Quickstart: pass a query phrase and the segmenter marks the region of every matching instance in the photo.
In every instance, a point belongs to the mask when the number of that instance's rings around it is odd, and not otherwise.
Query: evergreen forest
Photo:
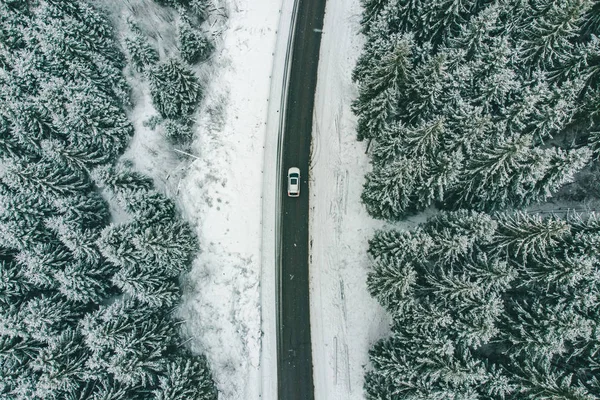
[[[192,229],[178,215],[174,203],[154,188],[153,180],[135,171],[130,163],[119,160],[134,132],[125,112],[130,107],[129,90],[121,70],[129,63],[139,70],[148,69],[157,108],[166,117],[172,118],[174,138],[190,124],[185,118],[202,93],[185,60],[162,61],[136,30],[126,41],[127,58],[107,18],[85,0],[0,0],[0,399],[107,399],[216,400],[217,392],[205,357],[190,354],[179,332],[180,322],[173,315],[180,298],[179,275],[188,269],[199,244]],[[211,48],[202,37],[203,48],[190,47],[184,58],[194,62],[204,59]],[[168,5],[200,4],[170,1]],[[188,25],[187,35],[199,40]]]
[[[361,200],[372,217],[395,223],[427,210],[430,219],[413,229],[390,228],[378,231],[369,243],[371,267],[367,283],[370,292],[392,317],[391,334],[371,347],[364,388],[368,400],[439,399],[600,399],[600,218],[589,205],[598,201],[600,141],[600,6],[596,0],[364,0],[361,28],[366,40],[352,75],[359,93],[352,107],[358,119],[357,140],[368,140],[372,169],[367,173]]]

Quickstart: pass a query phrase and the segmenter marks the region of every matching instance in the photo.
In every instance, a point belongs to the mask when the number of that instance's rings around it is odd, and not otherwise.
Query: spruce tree
[[[214,46],[213,44],[206,34],[192,26],[188,17],[185,14],[181,16],[178,26],[178,43],[181,56],[183,60],[191,64],[193,64],[207,60],[213,50]]]
[[[568,0],[560,2],[540,1],[532,7],[534,13],[524,21],[521,36],[523,40],[522,58],[531,62],[541,64],[545,66],[553,66],[564,54],[564,49],[568,49],[576,39],[583,17],[591,6],[592,1]]]
[[[421,185],[418,167],[411,160],[404,158],[400,158],[391,164],[376,168],[366,176],[366,180],[361,198],[365,205],[370,215],[376,218],[398,220],[405,216],[415,211],[413,192]]]
[[[157,51],[150,44],[139,27],[131,20],[127,20],[130,33],[130,35],[125,38],[125,46],[129,54],[130,59],[133,65],[138,72],[144,72],[146,68],[155,65],[159,60],[159,56]]]
[[[176,58],[172,58],[157,65],[149,70],[148,76],[153,103],[156,108],[164,118],[177,118],[187,116],[193,112],[202,95],[202,90],[199,80],[194,74],[192,70]]]
[[[200,358],[192,361],[187,357],[175,357],[167,366],[166,370],[163,375],[159,377],[159,386],[153,393],[157,400],[183,400],[187,399],[206,400],[215,400],[219,397],[211,378],[206,359]]]

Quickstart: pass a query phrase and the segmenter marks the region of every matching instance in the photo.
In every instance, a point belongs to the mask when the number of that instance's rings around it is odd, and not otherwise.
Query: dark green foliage
[[[179,275],[189,267],[198,246],[193,230],[179,218],[174,203],[155,190],[151,179],[117,163],[134,131],[124,112],[128,90],[121,72],[125,63],[107,20],[87,2],[79,0],[0,1],[0,199],[0,399],[78,399],[125,399],[182,398],[217,399],[216,389],[204,358],[188,355],[178,334],[179,326],[172,313],[180,300]],[[114,225],[109,203],[123,213],[122,224]],[[186,104],[178,107],[189,112]]]
[[[211,5],[208,0],[190,0],[187,10],[192,14],[198,18],[199,20],[203,21],[207,19],[210,13],[211,9]]]
[[[140,191],[146,191],[152,188],[153,184],[152,180],[142,174],[127,168],[120,168],[107,165],[96,169],[93,171],[92,176],[96,184],[100,187],[105,188],[115,194],[120,193],[124,193]]]
[[[193,112],[201,97],[201,87],[198,79],[194,74],[192,70],[179,60],[175,58],[170,59],[161,63],[150,69],[148,75],[153,103],[156,108],[164,118],[178,118],[187,116]]]
[[[352,74],[359,91],[352,108],[358,118],[357,138],[373,140],[373,169],[367,176],[362,198],[370,214],[377,218],[397,220],[433,205],[448,209],[469,208],[485,211],[501,210],[510,207],[520,208],[549,199],[565,185],[577,179],[577,173],[597,157],[600,120],[597,86],[599,52],[597,37],[589,32],[595,25],[594,3],[588,0],[548,1],[450,1],[391,0],[387,1],[364,1],[363,29],[368,39]]]
[[[219,397],[212,382],[206,380],[208,369],[206,361],[202,359],[192,361],[188,358],[181,357],[175,359],[168,365],[166,375],[160,378],[160,388],[154,391],[157,400],[184,400],[188,399],[205,400],[215,400]]]
[[[64,215],[66,220],[80,228],[85,229],[92,229],[105,226],[108,222],[110,214],[105,200],[95,191],[91,191],[85,194],[80,194],[70,197],[65,197],[54,200],[53,204],[58,212]]]
[[[204,61],[209,57],[213,50],[214,46],[211,40],[206,34],[192,26],[188,18],[182,15],[178,28],[178,41],[180,52],[182,59],[191,64]]]
[[[164,128],[165,136],[171,141],[175,143],[184,143],[188,142],[192,139],[193,133],[190,126],[189,122],[185,121],[168,119],[164,123]]]
[[[112,283],[122,291],[141,303],[153,308],[164,309],[169,309],[175,306],[179,300],[181,295],[176,280],[171,277],[165,275],[160,265],[139,265],[131,263],[126,265],[112,277]]]
[[[558,2],[552,2],[546,1],[532,2],[532,6],[527,9],[529,13],[521,22],[522,29],[518,37],[522,42],[521,58],[525,61],[546,66],[552,66],[565,56],[565,52],[579,36],[584,17],[592,5],[592,1],[569,0]]]
[[[598,288],[600,253],[588,247],[599,239],[600,229],[597,215],[585,216],[574,214],[565,219],[524,214],[498,214],[493,218],[485,214],[463,211],[437,214],[411,232],[379,231],[369,243],[369,251],[375,261],[367,282],[369,291],[393,316],[392,335],[376,344],[369,353],[372,369],[366,374],[365,387],[368,399],[452,398],[469,394],[470,398],[493,399],[590,399],[600,397],[600,388],[596,384],[600,371],[590,358],[599,348],[597,336],[600,292]]]
[[[159,56],[157,50],[151,46],[147,39],[142,32],[139,27],[129,20],[128,24],[131,32],[130,36],[125,38],[125,46],[128,52],[131,61],[138,72],[143,72],[146,68],[156,64],[159,60]]]
[[[161,5],[166,6],[170,6],[174,7],[179,6],[187,6],[193,0],[155,0],[155,2]]]

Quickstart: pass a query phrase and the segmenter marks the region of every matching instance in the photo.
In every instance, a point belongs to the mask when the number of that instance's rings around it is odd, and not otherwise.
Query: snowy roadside
[[[261,397],[261,301],[260,297],[263,175],[263,160],[271,68],[280,8],[278,2],[243,0],[229,0],[227,4],[228,14],[227,28],[224,32],[222,48],[215,60],[217,75],[212,78],[207,89],[206,100],[199,111],[200,115],[214,115],[222,118],[216,126],[211,118],[202,119],[191,151],[201,159],[192,163],[180,185],[180,198],[185,214],[190,221],[195,222],[200,241],[201,253],[195,261],[188,280],[190,287],[184,295],[182,314],[186,320],[186,330],[193,339],[192,348],[207,354],[220,392],[220,400],[257,399]]]
[[[372,344],[389,333],[389,319],[384,310],[369,294],[366,286],[368,241],[376,229],[384,227],[384,223],[370,218],[360,200],[364,176],[369,167],[368,157],[365,153],[366,143],[356,142],[356,119],[349,107],[356,94],[355,84],[351,80],[351,73],[364,41],[358,32],[361,10],[359,0],[328,0],[322,38],[314,116],[311,169],[310,228],[311,236],[310,277],[311,319],[315,392],[315,400],[361,400],[365,398],[363,391],[364,369],[368,362],[368,351]],[[397,227],[409,227],[412,222],[407,222]]]

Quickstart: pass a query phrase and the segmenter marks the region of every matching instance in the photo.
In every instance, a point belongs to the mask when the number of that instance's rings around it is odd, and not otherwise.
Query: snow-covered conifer
[[[62,270],[55,272],[54,276],[58,285],[58,291],[66,298],[71,301],[85,304],[92,303],[99,304],[107,298],[111,288],[110,275],[112,268],[107,265],[102,264],[98,265],[89,264],[81,261],[77,261],[68,265]]]
[[[180,119],[175,120],[171,119],[166,119],[164,122],[164,133],[166,137],[170,140],[175,143],[184,143],[188,142],[192,139],[193,133],[189,121],[183,121]]]
[[[393,312],[402,308],[401,304],[410,301],[410,294],[414,289],[412,286],[416,283],[417,275],[409,262],[402,262],[392,257],[392,259],[383,259],[375,262],[373,266],[373,272],[368,276],[367,283],[368,292],[383,305],[388,311]]]
[[[191,64],[204,61],[208,58],[213,50],[214,46],[207,34],[197,29],[191,25],[188,17],[182,14],[178,26],[178,40],[179,48],[182,59]]]
[[[41,289],[54,289],[58,288],[58,283],[55,278],[55,274],[64,269],[73,259],[71,254],[66,247],[57,240],[44,243],[37,243],[33,246],[28,247],[23,249],[16,255],[15,259],[19,264],[22,270],[23,276],[32,284]]]
[[[175,205],[172,200],[155,190],[122,190],[118,187],[117,198],[122,204],[124,208],[131,216],[138,227],[144,227],[154,225],[152,224],[167,223],[176,220],[176,212]]]
[[[97,242],[98,249],[105,258],[116,266],[124,267],[130,264],[134,264],[140,261],[140,256],[137,249],[132,242],[136,227],[130,224],[111,224],[103,230]]]
[[[77,225],[74,221],[70,221],[63,215],[58,215],[46,219],[45,223],[48,228],[54,232],[56,236],[60,241],[71,253],[74,258],[82,261],[87,264],[94,264],[99,263],[101,256],[96,244],[96,242],[100,236],[100,229],[88,229]]]
[[[58,212],[62,214],[67,221],[74,224],[82,229],[94,229],[103,227],[107,225],[110,215],[107,203],[98,193],[94,191],[89,192],[67,197],[62,197],[54,200],[53,204]]]
[[[108,165],[104,165],[94,169],[91,175],[96,185],[102,188],[106,188],[118,197],[121,193],[125,193],[138,191],[147,192],[153,187],[153,183],[152,179],[140,173],[129,168],[121,167],[115,167]]]
[[[53,199],[62,196],[74,195],[80,191],[86,191],[91,189],[91,183],[85,174],[80,171],[64,167],[60,168],[57,164],[42,161],[34,163],[27,163],[13,158],[4,161],[0,173],[0,179],[8,186],[16,191],[25,190],[36,193],[48,199]]]
[[[153,393],[157,400],[184,400],[188,399],[203,400],[215,400],[219,397],[215,387],[205,357],[197,357],[191,358],[190,354],[185,357],[176,357],[167,365],[166,370],[159,378],[159,386]]]
[[[37,381],[36,390],[36,395],[40,398],[50,398],[63,395],[64,396],[77,394],[86,377],[86,361],[89,355],[89,350],[86,349],[82,341],[81,335],[72,329],[65,329],[58,337],[56,341],[52,342],[38,353],[36,358],[31,362],[31,368],[39,374],[41,378]]]
[[[125,46],[128,51],[131,62],[138,72],[143,72],[148,67],[153,65],[159,61],[159,55],[155,48],[152,47],[148,41],[148,39],[141,30],[132,20],[128,20],[128,24],[130,32],[130,35],[125,38]]]
[[[197,248],[197,240],[195,235],[187,223],[180,221],[170,221],[157,224],[151,225],[134,234],[132,241],[139,254],[143,257],[151,262],[153,261],[164,267],[163,272],[165,275],[173,277],[177,276],[181,273],[182,269],[189,261],[193,253]]]
[[[51,343],[59,340],[60,334],[66,329],[75,327],[79,319],[83,313],[83,307],[79,306],[72,302],[68,301],[58,294],[42,294],[31,299],[24,304],[21,311],[23,314],[23,321],[29,335],[40,342]]]
[[[198,79],[190,68],[176,58],[172,58],[158,64],[149,70],[148,75],[153,104],[163,117],[168,118],[177,118],[187,116],[193,112],[202,95],[202,88]]]
[[[503,252],[509,252],[515,258],[519,256],[525,257],[537,254],[543,257],[547,256],[548,251],[554,251],[561,240],[570,234],[570,226],[566,221],[554,216],[544,218],[537,214],[528,214],[521,212],[509,214],[502,214],[498,220],[498,228],[495,235],[494,242],[496,245],[496,251]]]
[[[521,35],[523,45],[521,58],[528,61],[546,66],[553,66],[572,45],[577,38],[583,17],[591,6],[593,1],[585,0],[566,0],[558,2],[541,1],[532,7],[534,12],[524,23]]]
[[[554,398],[586,400],[595,398],[598,395],[590,393],[586,387],[580,383],[574,381],[573,376],[564,375],[549,363],[542,362],[535,360],[525,360],[523,364],[516,369],[516,381],[519,385],[520,392],[518,397],[527,400],[531,400],[543,398]]]
[[[51,140],[41,140],[40,145],[41,155],[54,163],[66,165],[72,169],[82,169],[87,170],[108,161],[107,154],[100,148],[95,149],[85,148],[78,148],[64,142],[49,139]]]
[[[412,67],[411,62],[411,52],[413,44],[411,35],[393,35],[383,41],[377,41],[373,43],[373,52],[376,58],[372,60],[363,59],[368,68],[357,67],[354,73],[356,78],[360,80],[359,85],[359,96],[353,104],[353,111],[359,115],[358,140],[377,137],[394,115],[399,94],[405,85]]]
[[[418,174],[416,164],[411,160],[404,158],[399,158],[395,162],[375,169],[366,175],[366,180],[361,198],[371,216],[378,218],[397,220],[415,211],[414,199],[413,197],[416,189],[421,183]]]

